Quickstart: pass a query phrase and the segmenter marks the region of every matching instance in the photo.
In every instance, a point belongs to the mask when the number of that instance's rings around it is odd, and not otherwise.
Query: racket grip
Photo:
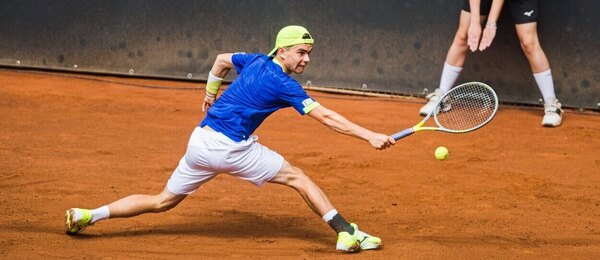
[[[405,137],[410,135],[414,133],[414,132],[413,128],[408,128],[404,130],[403,130],[392,135],[392,137],[396,140],[398,140]]]

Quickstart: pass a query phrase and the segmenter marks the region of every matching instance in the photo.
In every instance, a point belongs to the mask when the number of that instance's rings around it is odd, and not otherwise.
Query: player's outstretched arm
[[[350,121],[334,111],[328,109],[321,105],[320,105],[310,111],[308,115],[330,128],[340,133],[348,135],[368,141],[374,148],[382,150],[387,148],[394,144],[395,140],[390,136],[383,134],[373,132]]]
[[[218,55],[209,74],[206,87],[206,92],[203,103],[202,108],[203,112],[207,111],[210,106],[215,102],[218,91],[223,79],[234,66],[232,60],[233,53],[224,53]]]

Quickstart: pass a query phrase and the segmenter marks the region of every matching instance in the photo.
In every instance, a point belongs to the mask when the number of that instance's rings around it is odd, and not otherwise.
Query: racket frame
[[[489,123],[496,113],[498,109],[498,99],[496,94],[494,90],[488,85],[484,83],[478,82],[467,82],[469,83],[464,83],[452,89],[443,96],[438,100],[434,109],[416,125],[410,128],[405,129],[392,135],[395,140],[398,140],[419,131],[439,131],[451,133],[465,133],[473,131],[478,129]],[[466,85],[471,85],[469,84],[474,84],[481,85],[487,89],[493,94],[494,100],[494,109],[489,117],[482,123],[475,127],[469,129],[461,130],[454,130],[448,129],[440,125],[437,119],[437,114],[434,115],[434,113],[438,111],[440,104],[449,94],[458,89]],[[429,119],[433,114],[434,116],[434,120],[437,126],[423,126]]]

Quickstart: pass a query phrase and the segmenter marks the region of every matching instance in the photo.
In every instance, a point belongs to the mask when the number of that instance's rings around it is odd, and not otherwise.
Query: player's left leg
[[[556,97],[554,87],[550,66],[547,58],[540,44],[537,31],[537,22],[528,22],[530,23],[517,24],[516,29],[522,49],[528,60],[535,79],[539,89],[541,91],[545,105],[545,114],[542,121],[543,126],[553,127],[561,125],[562,119],[562,113],[561,104]]]
[[[381,239],[370,235],[359,230],[356,224],[347,222],[337,211],[333,206],[323,191],[300,169],[291,165],[285,160],[280,170],[269,182],[273,183],[286,185],[293,188],[299,192],[310,208],[334,229],[338,235],[336,247],[337,250],[348,252],[355,252],[361,250],[377,249],[381,247]]]

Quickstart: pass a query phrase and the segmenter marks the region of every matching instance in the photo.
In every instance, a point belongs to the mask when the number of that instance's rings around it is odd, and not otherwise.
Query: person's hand
[[[481,28],[481,24],[477,23],[471,23],[469,27],[468,34],[468,45],[471,51],[473,52],[477,50],[478,48],[482,30]]]
[[[483,32],[483,34],[480,45],[479,46],[479,50],[482,51],[491,46],[493,40],[496,34],[497,29],[496,26],[486,26],[486,27]]]
[[[382,134],[374,133],[373,134],[368,140],[371,145],[376,149],[379,150],[383,150],[390,147],[395,144],[395,140],[390,136]]]
[[[206,112],[214,103],[216,98],[216,95],[207,92],[204,98],[204,99],[202,107],[202,112]]]

